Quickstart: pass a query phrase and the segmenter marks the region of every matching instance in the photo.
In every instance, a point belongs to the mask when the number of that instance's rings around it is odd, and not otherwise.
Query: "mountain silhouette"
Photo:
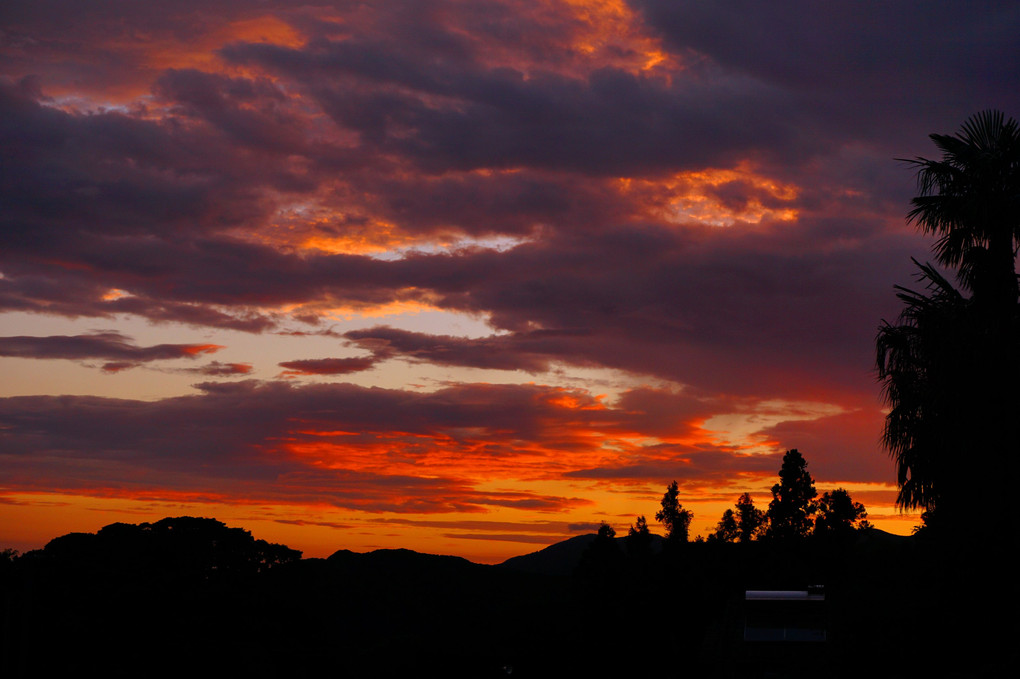
[[[785,664],[769,670],[776,676],[993,676],[1008,673],[1016,658],[1009,626],[992,624],[1001,601],[1015,601],[1015,585],[1001,576],[1002,591],[975,597],[973,585],[1003,553],[966,552],[920,535],[903,538],[872,528],[850,541],[695,543],[643,557],[626,555],[624,538],[609,543],[620,550],[610,561],[597,562],[596,535],[580,535],[497,565],[476,564],[462,558],[389,548],[361,554],[342,549],[325,558],[298,559],[290,548],[261,544],[242,529],[231,529],[214,520],[183,517],[143,525],[115,524],[93,534],[72,534],[53,540],[47,547],[2,563],[0,579],[0,672],[5,677],[63,676],[79,672],[85,664],[102,663],[104,676],[311,676],[402,677],[421,674],[449,677],[523,677],[678,675],[706,677],[764,676],[753,663],[735,676],[730,658],[756,656],[741,653],[744,592],[749,589],[801,589],[812,583],[825,585],[828,633],[824,649],[794,672]],[[911,611],[911,625],[888,611]],[[583,559],[606,567],[580,569]]]
[[[540,575],[559,576],[570,576],[576,571],[585,553],[595,541],[597,534],[583,534],[551,545],[535,552],[510,558],[498,565],[507,569]],[[656,555],[661,552],[665,541],[660,535],[651,534],[651,552]],[[627,554],[627,537],[616,537],[612,539],[623,554]]]

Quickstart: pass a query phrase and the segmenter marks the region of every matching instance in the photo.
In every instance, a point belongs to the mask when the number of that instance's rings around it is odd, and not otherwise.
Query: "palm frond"
[[[882,386],[883,399],[890,407],[883,433],[883,443],[896,464],[897,482],[900,488],[898,503],[903,508],[933,509],[940,494],[938,483],[945,461],[952,457],[952,450],[959,440],[953,415],[961,381],[959,371],[952,367],[954,358],[968,342],[966,332],[969,301],[934,265],[912,260],[917,268],[916,278],[923,291],[896,285],[897,296],[904,305],[895,325],[882,321],[876,340],[876,366]]]
[[[976,114],[963,123],[958,137],[966,144],[977,148],[983,151],[994,149],[1000,141],[1004,127],[1004,115],[1001,111],[993,110],[986,110]],[[1011,118],[1010,122],[1015,124]]]
[[[1001,272],[1009,254],[1016,254],[1020,241],[1020,125],[1013,118],[1007,119],[1000,111],[988,110],[971,116],[955,135],[933,134],[929,136],[941,153],[941,159],[916,158],[904,161],[916,170],[918,195],[913,200],[906,219],[924,232],[938,236],[933,249],[939,263],[957,268],[959,282],[970,291],[983,277],[1003,282],[998,285],[1012,285]],[[991,258],[971,255],[980,248],[996,253]]]

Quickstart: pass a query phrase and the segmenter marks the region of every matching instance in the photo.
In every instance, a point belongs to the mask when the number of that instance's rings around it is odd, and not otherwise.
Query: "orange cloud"
[[[300,47],[304,42],[304,38],[297,30],[277,17],[267,15],[260,17],[234,20],[222,25],[212,25],[205,31],[203,26],[195,25],[195,32],[184,40],[174,34],[156,35],[135,35],[110,41],[106,45],[116,51],[134,54],[141,64],[153,70],[162,70],[172,68],[196,68],[202,70],[219,70],[223,65],[216,53],[217,49],[232,42],[248,42],[272,44],[290,47]]]
[[[672,56],[663,50],[660,40],[647,34],[644,30],[639,17],[624,0],[565,0],[580,28],[573,35],[572,45],[578,52],[613,66],[633,71],[647,71],[658,66],[677,67]]]
[[[511,63],[524,73],[555,71],[569,75],[579,75],[592,69],[610,67],[636,74],[660,73],[666,75],[682,67],[677,57],[664,48],[659,37],[648,32],[639,15],[621,0],[567,0],[566,2],[552,1],[513,7],[513,13],[526,15],[531,22],[546,30],[539,32],[547,42],[522,38],[523,44],[513,44],[513,51],[499,41],[476,44],[480,59],[493,65]],[[556,53],[556,59],[549,58]]]
[[[624,195],[634,195],[634,206],[641,206],[648,216],[672,222],[692,222],[716,226],[726,226],[742,222],[755,224],[767,221],[794,221],[800,216],[796,201],[800,191],[797,186],[774,179],[762,174],[746,161],[730,169],[718,168],[680,172],[661,179],[622,178],[618,179],[618,190]]]

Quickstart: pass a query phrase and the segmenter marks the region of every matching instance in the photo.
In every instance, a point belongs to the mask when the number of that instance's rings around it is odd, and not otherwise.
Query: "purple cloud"
[[[162,344],[146,347],[135,345],[132,339],[116,332],[104,332],[74,336],[52,336],[42,337],[20,336],[0,337],[0,356],[39,359],[60,359],[77,360],[98,359],[110,361],[101,366],[104,371],[115,372],[149,362],[182,358],[194,358],[219,351],[223,346],[212,344]]]
[[[370,356],[368,357],[309,359],[298,360],[283,362],[278,365],[286,369],[281,375],[288,377],[311,375],[341,375],[359,372],[371,369],[378,361],[377,357]]]

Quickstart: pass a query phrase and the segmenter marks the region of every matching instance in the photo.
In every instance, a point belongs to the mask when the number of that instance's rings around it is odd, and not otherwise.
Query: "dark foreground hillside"
[[[103,676],[499,677],[707,676],[964,677],[1010,675],[1016,665],[1016,583],[1003,578],[1012,571],[994,551],[952,549],[920,538],[899,538],[872,530],[840,543],[809,542],[795,545],[698,543],[638,558],[621,549],[584,551],[569,575],[548,575],[548,560],[515,560],[514,568],[474,564],[462,559],[392,549],[360,554],[341,550],[327,559],[299,559],[297,553],[207,519],[178,518],[143,527],[116,524],[94,535],[67,535],[0,567],[3,607],[0,672],[5,677],[70,675],[97,670]],[[745,589],[793,589],[819,583],[826,587],[829,642],[809,648],[781,648],[777,657],[749,654],[742,639],[742,597]]]

